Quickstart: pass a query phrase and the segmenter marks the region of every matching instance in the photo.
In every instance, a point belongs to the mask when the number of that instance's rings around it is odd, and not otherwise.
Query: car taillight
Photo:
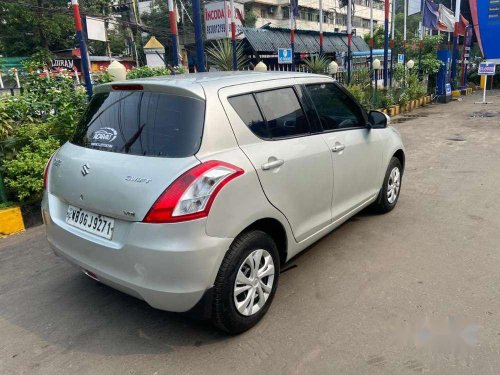
[[[186,221],[200,218],[208,216],[212,204],[218,193],[228,182],[244,173],[242,169],[228,163],[220,161],[207,161],[187,171],[173,182],[161,195],[154,204],[144,219],[144,222],[151,223],[168,223]]]
[[[46,164],[45,166],[43,178],[43,189],[45,190],[47,189],[47,185],[48,173],[51,162],[55,154],[55,152],[49,159]]]

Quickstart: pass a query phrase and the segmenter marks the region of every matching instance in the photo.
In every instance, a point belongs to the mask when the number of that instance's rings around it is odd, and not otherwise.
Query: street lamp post
[[[373,94],[372,92],[372,108],[375,107],[375,99],[377,95],[378,85],[378,71],[379,71],[381,67],[381,63],[379,59],[375,59],[373,62],[373,69],[375,73],[374,92]]]

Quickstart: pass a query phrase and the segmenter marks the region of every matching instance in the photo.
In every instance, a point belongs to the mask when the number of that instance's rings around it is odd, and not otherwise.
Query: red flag
[[[460,21],[455,24],[455,28],[454,35],[457,36],[457,35],[464,36],[466,31],[466,27],[470,24],[469,23],[461,14],[460,19]]]

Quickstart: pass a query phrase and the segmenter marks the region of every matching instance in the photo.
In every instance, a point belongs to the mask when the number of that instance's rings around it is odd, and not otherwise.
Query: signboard
[[[292,62],[292,52],[291,48],[279,48],[278,51],[278,63],[281,64],[291,64]]]
[[[74,66],[74,60],[72,59],[54,59],[52,60],[51,61],[51,65],[52,69],[62,69],[73,70]]]
[[[493,63],[480,63],[478,73],[478,75],[495,75],[496,65]]]
[[[210,2],[206,3],[204,12],[205,28],[205,33],[208,40],[227,38],[231,37],[231,29],[230,25],[231,19],[230,1],[218,1],[216,2]],[[244,8],[243,4],[234,2],[235,14],[235,20],[237,39],[242,39],[243,35],[238,36],[241,31],[242,24],[241,20],[244,16]]]
[[[451,96],[452,94],[452,88],[450,83],[447,83],[445,86],[446,97],[447,96]]]
[[[86,24],[87,38],[90,40],[107,41],[106,33],[105,24],[104,20],[99,18],[90,17],[86,16]]]
[[[404,54],[398,54],[398,64],[404,64]]]
[[[422,0],[408,0],[408,9],[407,7],[408,16],[410,16],[414,14],[420,13],[421,11]]]

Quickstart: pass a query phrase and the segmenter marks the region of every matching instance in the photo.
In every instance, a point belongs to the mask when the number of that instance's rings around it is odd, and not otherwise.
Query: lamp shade
[[[331,62],[328,66],[328,73],[332,75],[337,73],[338,71],[338,65],[335,61],[331,61]]]
[[[373,62],[373,69],[375,70],[379,70],[381,66],[381,63],[379,59],[375,59]]]
[[[254,68],[254,71],[263,72],[267,72],[267,66],[264,62],[260,61]]]
[[[415,64],[414,60],[409,60],[407,63],[407,67],[408,69],[412,69],[413,68]]]
[[[121,81],[126,79],[127,72],[125,66],[119,62],[115,60],[115,61],[111,62],[107,69],[108,73],[112,76],[113,81]]]

